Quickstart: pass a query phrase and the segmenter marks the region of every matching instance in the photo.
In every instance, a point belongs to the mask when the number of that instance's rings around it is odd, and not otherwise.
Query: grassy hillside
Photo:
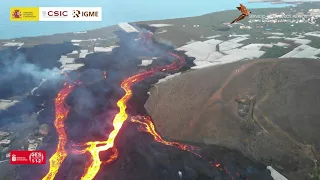
[[[320,64],[318,60],[298,59],[263,59],[255,61],[238,62],[189,72],[157,86],[151,91],[151,95],[146,104],[146,108],[154,120],[157,128],[163,136],[169,139],[176,139],[195,142],[202,142],[219,145],[238,150],[251,157],[273,166],[289,179],[298,180],[307,179],[309,173],[313,172],[313,160],[320,157],[319,151],[320,147],[319,136],[319,117],[318,109],[320,105],[319,90]],[[255,97],[253,101],[246,101],[247,107],[235,101],[247,95]],[[239,114],[243,108],[248,108],[244,116]]]
[[[295,25],[290,27],[291,23],[273,23],[257,22],[251,23],[247,22],[252,18],[247,18],[240,22],[244,25],[250,25],[253,29],[240,29],[238,25],[233,25],[233,28],[231,28],[222,24],[230,22],[238,16],[239,16],[239,11],[235,9],[236,10],[231,10],[218,12],[207,14],[200,16],[184,18],[150,21],[137,22],[137,24],[172,24],[175,26],[164,27],[158,28],[155,32],[166,30],[167,32],[155,35],[156,38],[162,39],[166,39],[172,41],[174,45],[178,47],[183,45],[192,39],[197,41],[201,40],[205,40],[204,37],[212,36],[216,35],[227,36],[231,34],[250,34],[253,38],[257,38],[264,37],[263,33],[270,32],[264,29],[269,27],[274,32],[279,32],[283,33],[287,36],[293,36],[290,34],[297,32],[302,33],[304,32],[315,31],[319,29],[317,26],[306,23],[302,23],[294,24]],[[251,9],[253,15],[267,15],[273,13],[280,13],[291,14],[293,15],[299,12],[305,12],[310,9],[311,5],[308,3],[294,7],[272,8],[267,8]],[[312,3],[312,8],[320,8],[320,3]],[[194,27],[194,25],[199,25],[199,27]],[[319,24],[319,20],[317,23]],[[259,27],[263,26],[263,28]]]

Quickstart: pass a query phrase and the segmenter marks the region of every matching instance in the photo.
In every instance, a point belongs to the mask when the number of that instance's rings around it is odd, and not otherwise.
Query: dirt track
[[[153,88],[151,95],[146,104],[146,108],[154,120],[158,130],[166,138],[198,142],[204,142],[208,144],[215,144],[239,150],[253,159],[263,160],[266,164],[275,166],[280,171],[287,175],[287,179],[304,179],[307,172],[315,159],[319,156],[320,142],[317,137],[320,137],[320,125],[319,121],[320,115],[318,108],[320,104],[319,87],[320,77],[320,65],[318,61],[303,59],[268,59],[264,60],[240,62],[188,72],[182,75]],[[237,112],[238,105],[234,98],[251,93],[256,96],[256,103],[252,106],[250,115],[241,118]]]

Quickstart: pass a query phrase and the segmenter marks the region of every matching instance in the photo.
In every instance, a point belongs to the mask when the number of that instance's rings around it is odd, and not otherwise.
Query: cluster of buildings
[[[44,124],[42,124],[39,128],[39,129],[32,133],[31,133],[27,139],[27,145],[28,143],[27,147],[23,147],[23,149],[32,150],[37,150],[41,144],[43,140],[43,139],[48,133],[48,125]]]
[[[243,29],[252,29],[252,27],[250,26],[246,26],[242,25],[238,28]]]
[[[320,17],[320,9],[310,9],[307,13],[299,12],[298,12],[295,14],[287,14],[283,12],[281,13],[275,13],[267,15],[255,15],[257,16],[252,15],[249,20],[248,22],[251,23],[258,22],[277,23],[281,23],[285,22],[290,23],[306,23],[315,24],[317,19]]]
[[[309,15],[311,16],[320,17],[320,9],[310,9],[308,12]]]
[[[216,39],[220,35],[216,36],[206,37],[207,40],[203,41],[196,41],[185,45],[177,49],[178,50],[186,51],[186,55],[190,56],[195,58],[194,62],[196,66],[191,67],[191,69],[200,69],[205,67],[229,63],[237,61],[250,59],[259,58],[266,54],[268,50],[273,47],[282,51],[278,54],[284,54],[277,57],[282,58],[304,58],[319,59],[320,51],[317,47],[312,47],[310,37],[313,39],[320,37],[320,32],[316,31],[315,32],[301,33],[296,32],[291,34],[294,38],[286,37],[284,33],[279,33],[273,32],[265,33],[264,32],[265,36],[259,37],[253,37],[249,34],[230,34],[228,40],[224,40]],[[270,40],[263,40],[265,39],[278,39],[276,44],[268,41]],[[252,43],[245,42],[245,40],[251,40]],[[292,49],[284,50],[290,47],[294,48]],[[244,29],[249,27],[243,26]]]
[[[43,139],[48,133],[48,125],[44,124],[43,124],[35,131],[30,134],[26,139],[26,141],[23,141],[19,149],[22,150],[37,150],[41,144],[43,140]],[[12,149],[17,150],[18,144],[13,145],[13,141],[17,138],[16,137],[13,133],[6,132],[4,131],[0,131],[0,162],[8,160],[10,157],[10,152]]]
[[[0,132],[0,161],[2,161],[8,159],[10,156],[11,144],[15,137],[12,133],[1,131]]]
[[[258,58],[262,56],[265,52],[259,49],[265,44],[254,44],[246,45],[242,42],[251,38],[250,35],[237,35],[233,34],[231,39],[225,41],[217,39],[211,37],[204,41],[198,41],[188,44],[177,49],[178,50],[186,51],[186,55],[190,56],[195,58],[194,62],[196,66],[192,67],[192,69],[198,69],[206,67],[215,65],[219,65],[233,62],[241,60],[248,59]]]

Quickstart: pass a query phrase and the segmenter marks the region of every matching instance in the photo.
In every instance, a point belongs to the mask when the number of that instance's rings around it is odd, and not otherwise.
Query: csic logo
[[[12,14],[12,16],[14,19],[18,19],[21,18],[22,14],[21,14],[20,10],[14,10]]]
[[[42,13],[43,15],[49,17],[47,16],[52,17],[68,17],[68,11],[57,11],[59,10],[54,11],[50,10],[51,11],[42,11]]]
[[[42,21],[101,21],[101,15],[102,11],[101,7],[40,7],[38,12],[40,12],[40,16],[39,20]],[[11,12],[12,13],[13,9]]]
[[[73,18],[86,17],[98,17],[98,12],[100,11],[86,11],[74,10],[73,13]]]

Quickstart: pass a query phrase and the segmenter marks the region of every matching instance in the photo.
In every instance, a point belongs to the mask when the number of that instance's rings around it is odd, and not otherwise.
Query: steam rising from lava
[[[128,78],[124,80],[121,84],[121,88],[125,91],[125,95],[116,103],[119,108],[119,112],[115,116],[113,122],[113,130],[106,141],[94,141],[85,143],[86,148],[82,150],[74,151],[72,152],[77,153],[83,153],[88,152],[91,154],[91,158],[88,163],[81,178],[86,180],[94,178],[98,172],[102,163],[98,154],[102,151],[106,151],[112,149],[113,153],[110,157],[105,163],[109,163],[116,159],[118,155],[118,151],[115,149],[114,144],[115,139],[121,128],[123,124],[127,119],[128,115],[126,112],[126,105],[127,101],[131,98],[132,94],[132,86],[137,83],[160,72],[169,71],[173,71],[177,70],[183,66],[184,62],[184,58],[177,55],[169,52],[168,54],[178,60],[168,65],[162,66],[146,71],[139,73]],[[59,139],[57,147],[56,152],[50,159],[50,168],[48,174],[42,179],[48,179],[53,180],[61,165],[67,155],[67,151],[65,150],[65,146],[67,142],[67,138],[64,127],[64,121],[66,118],[69,111],[64,105],[66,97],[71,91],[73,86],[69,85],[65,85],[58,95],[55,102],[56,108],[56,113],[55,126],[58,133]],[[105,72],[104,74],[105,78],[106,76]]]
[[[109,135],[107,140],[103,141],[92,141],[81,144],[73,144],[76,149],[72,149],[72,152],[76,154],[81,154],[88,153],[91,155],[84,170],[81,180],[90,180],[95,178],[100,169],[102,163],[108,164],[117,159],[119,154],[118,150],[114,145],[117,136],[124,123],[128,120],[128,115],[126,111],[128,101],[132,96],[132,86],[139,82],[143,81],[145,79],[155,75],[160,72],[175,71],[179,69],[184,65],[185,59],[174,53],[168,52],[167,54],[177,60],[168,65],[161,66],[145,71],[139,73],[131,76],[122,81],[121,87],[125,93],[117,103],[119,111],[115,116],[113,120],[113,129]],[[64,122],[68,114],[69,110],[65,105],[66,98],[70,93],[74,86],[65,84],[64,88],[59,93],[55,102],[56,113],[55,126],[58,133],[59,139],[55,154],[50,159],[50,168],[48,173],[42,180],[53,180],[66,156],[67,156],[67,152],[65,148],[67,141],[67,136],[64,127]],[[139,117],[135,117],[131,119],[132,122],[140,124],[140,130],[150,133],[154,138],[154,140],[160,143],[187,151],[199,157],[201,157],[197,152],[199,148],[192,146],[190,146],[175,142],[170,142],[165,140],[157,133],[153,124],[150,118],[141,116]],[[103,151],[110,151],[112,152],[108,160],[102,162],[98,154]],[[148,35],[142,39],[144,44],[148,43],[147,41],[153,37]],[[212,163],[213,166],[218,168],[222,171],[228,172],[219,166],[221,164]],[[77,150],[79,146],[84,148]],[[103,77],[107,78],[105,72]]]
[[[179,60],[172,63],[172,64],[160,67],[134,75],[124,80],[121,84],[121,88],[125,91],[125,95],[116,103],[119,108],[119,113],[117,113],[113,121],[114,130],[110,133],[107,141],[100,141],[88,142],[84,144],[88,146],[85,150],[89,152],[92,158],[90,161],[91,163],[87,166],[81,179],[86,180],[94,178],[98,172],[100,168],[101,162],[99,155],[100,151],[106,151],[114,147],[114,143],[115,139],[121,128],[123,124],[127,119],[128,115],[126,112],[126,104],[132,95],[132,91],[131,89],[134,84],[154,75],[160,71],[172,70],[176,70],[183,66],[184,59],[177,55],[172,53],[168,53]],[[115,152],[107,162],[112,162],[118,156]],[[97,146],[101,144],[103,146]]]
[[[0,93],[0,98],[4,98],[22,94],[27,91],[29,91],[36,86],[40,84],[42,80],[46,79],[47,80],[58,80],[62,77],[58,68],[54,68],[50,69],[46,68],[42,68],[38,65],[30,63],[27,60],[26,55],[16,50],[8,48],[4,50],[0,51],[0,89],[1,95]]]
[[[21,53],[17,52],[13,52],[9,50],[3,52],[1,52],[0,61],[0,73],[1,71],[0,84],[3,81],[11,79],[20,74],[26,75],[30,75],[34,80],[34,81],[38,81],[42,79],[57,79],[61,77],[60,75],[60,71],[58,68],[48,69],[43,69],[43,70],[38,66],[34,64],[29,63],[26,61],[26,57]]]

